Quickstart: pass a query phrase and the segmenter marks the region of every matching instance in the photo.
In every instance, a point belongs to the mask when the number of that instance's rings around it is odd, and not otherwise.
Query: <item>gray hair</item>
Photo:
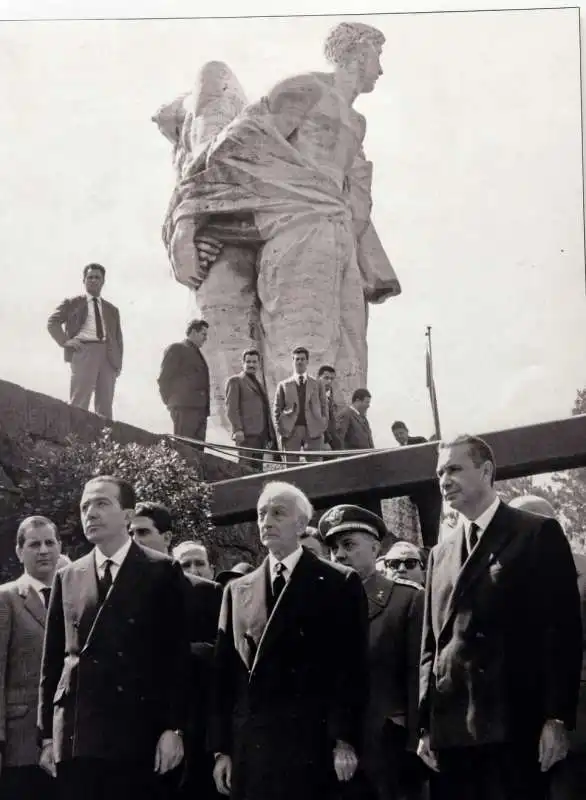
[[[300,516],[304,517],[306,524],[310,521],[313,516],[314,510],[310,501],[303,491],[293,484],[282,481],[271,481],[264,486],[258,501],[258,505],[265,497],[282,494],[293,497]]]
[[[374,27],[358,22],[342,22],[336,26],[329,32],[324,45],[324,54],[327,61],[335,66],[345,66],[357,56],[365,45],[381,48],[385,42],[385,37],[383,33]]]

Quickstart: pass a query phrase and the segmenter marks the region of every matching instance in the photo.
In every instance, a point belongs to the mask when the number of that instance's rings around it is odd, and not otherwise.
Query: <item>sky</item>
[[[367,118],[366,154],[374,162],[374,224],[403,286],[403,294],[371,309],[368,335],[370,416],[376,446],[392,446],[391,421],[404,418],[413,433],[431,435],[432,419],[425,382],[425,326],[432,326],[435,375],[443,433],[482,432],[566,417],[570,412],[577,389],[586,386],[585,288],[582,147],[578,10],[558,7],[548,10],[375,15],[364,19],[384,32],[383,74],[372,94],[359,98],[356,106]],[[170,419],[158,395],[156,379],[164,346],[183,337],[185,322],[196,312],[188,290],[174,282],[159,233],[173,183],[170,146],[150,119],[159,106],[189,89],[200,66],[211,58],[227,61],[251,100],[259,97],[280,77],[325,66],[321,53],[324,37],[334,24],[368,8],[354,3],[343,16],[150,20],[7,21],[39,15],[41,3],[0,1],[0,128],[0,236],[3,289],[0,301],[0,378],[67,400],[70,373],[46,328],[46,317],[64,297],[80,293],[82,265],[96,260],[109,271],[103,296],[120,307],[125,338],[125,364],[116,390],[115,417],[157,432],[171,431]],[[193,14],[193,3],[143,0],[133,3],[42,3],[44,17]],[[249,13],[289,13],[285,3],[247,2]],[[412,3],[394,11],[438,11],[442,5]],[[336,10],[299,0],[296,12]],[[213,3],[218,15],[234,14],[234,4]],[[224,434],[211,430],[207,438],[226,442]]]

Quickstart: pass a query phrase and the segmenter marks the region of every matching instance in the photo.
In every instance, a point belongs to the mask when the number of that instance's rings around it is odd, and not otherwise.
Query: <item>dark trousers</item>
[[[16,767],[3,767],[0,777],[0,799],[5,800],[42,800],[56,800],[56,780],[39,767],[34,765]]]
[[[206,436],[208,414],[207,409],[186,407],[175,407],[169,409],[174,427],[174,434],[180,436],[184,436],[188,438],[193,438],[205,442]]]
[[[538,759],[537,742],[522,746],[508,743],[504,744],[484,745],[460,748],[454,748],[438,751],[439,772],[433,776],[431,783],[431,800],[547,800],[548,776],[541,773]]]
[[[158,783],[158,777],[154,772],[154,753],[153,757],[141,762],[85,758],[77,758],[59,763],[57,767],[57,787],[59,800],[128,800],[136,797],[142,800],[158,800],[160,796],[160,787]]]
[[[570,752],[566,759],[553,767],[551,771],[550,782],[550,789],[547,800],[584,800],[586,796],[586,752]]]
[[[243,448],[252,448],[252,450],[239,450],[239,456],[238,461],[245,466],[260,472],[263,472],[263,465],[264,453],[260,451],[266,448],[268,438],[266,433],[258,435],[249,435],[245,436],[243,442],[241,443]],[[254,448],[260,448],[256,451]],[[254,461],[249,459],[257,459]]]

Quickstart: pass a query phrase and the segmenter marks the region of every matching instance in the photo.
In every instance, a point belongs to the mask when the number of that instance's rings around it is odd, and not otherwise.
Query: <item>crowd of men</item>
[[[427,565],[415,545],[399,541],[381,558],[381,548],[389,533],[381,517],[357,505],[336,505],[317,520],[308,496],[285,481],[266,482],[257,503],[258,536],[268,555],[258,568],[244,563],[215,576],[204,546],[187,541],[172,549],[172,513],[154,500],[137,502],[132,486],[114,476],[93,477],[83,488],[80,501],[81,526],[92,549],[86,556],[60,566],[60,539],[55,524],[41,515],[23,520],[16,535],[16,552],[24,570],[21,578],[0,587],[0,795],[3,800],[53,799],[182,798],[230,796],[236,800],[345,800],[575,800],[586,788],[586,678],[581,670],[584,640],[581,616],[586,610],[585,571],[573,554],[552,509],[543,509],[528,497],[507,506],[494,491],[494,455],[483,440],[466,436],[438,444],[437,474],[444,499],[459,515],[459,525],[432,550]]]
[[[225,389],[225,411],[240,461],[261,471],[266,452],[287,451],[286,463],[298,463],[302,452],[307,461],[318,458],[314,453],[325,450],[344,451],[373,449],[375,445],[367,414],[372,397],[367,388],[357,388],[349,398],[338,399],[335,389],[336,372],[332,365],[320,364],[315,377],[309,373],[310,353],[306,347],[298,346],[292,350],[292,375],[279,383],[273,398],[269,398],[262,378],[261,353],[252,347],[242,354],[242,371],[228,379]],[[83,268],[84,293],[62,301],[48,318],[48,331],[63,350],[65,360],[71,367],[70,404],[88,410],[92,396],[96,413],[111,420],[115,385],[122,368],[123,354],[123,337],[119,310],[102,296],[107,271],[101,264],[91,263]],[[207,340],[208,322],[195,318],[187,326],[184,340],[172,343],[164,352],[158,378],[160,396],[171,417],[174,434],[205,442],[210,411],[210,380],[207,362],[201,349]],[[424,437],[410,437],[405,423],[397,420],[391,427],[399,445],[425,443]]]

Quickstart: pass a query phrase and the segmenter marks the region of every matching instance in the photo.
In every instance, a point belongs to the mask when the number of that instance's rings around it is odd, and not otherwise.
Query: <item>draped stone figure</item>
[[[238,371],[242,349],[255,345],[263,355],[264,378],[269,395],[290,370],[290,350],[300,343],[309,349],[315,370],[323,363],[336,368],[339,389],[344,396],[367,383],[367,354],[366,339],[368,303],[380,303],[402,291],[371,221],[372,163],[367,160],[362,147],[366,122],[352,106],[358,94],[372,91],[382,71],[379,63],[385,36],[377,29],[360,23],[340,23],[327,37],[324,54],[334,68],[331,73],[311,72],[282,80],[257,102],[248,104],[238,80],[224,62],[210,62],[203,67],[193,91],[159,110],[153,119],[172,143],[177,182],[164,224],[163,237],[176,279],[194,291],[201,314],[211,326],[206,351],[212,378],[212,417],[225,429],[223,394],[226,378]]]

